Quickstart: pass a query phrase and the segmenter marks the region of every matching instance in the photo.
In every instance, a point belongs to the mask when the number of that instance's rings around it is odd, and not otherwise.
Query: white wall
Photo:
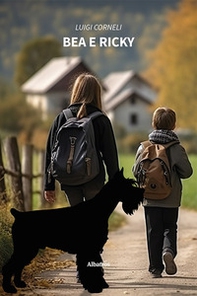
[[[50,92],[52,93],[42,94],[27,94],[26,97],[27,102],[33,106],[34,107],[38,109],[42,112],[42,119],[45,120],[46,120],[49,114],[56,115],[61,111],[63,107],[69,99],[68,97],[68,93],[62,92],[56,92],[54,93]]]
[[[119,125],[124,127],[127,131],[127,132],[148,131],[151,129],[151,121],[152,115],[149,109],[148,108],[149,105],[141,100],[137,100],[136,104],[131,104],[129,100],[126,100],[113,111],[113,116],[111,113],[110,115],[110,119],[115,123]],[[131,123],[131,118],[132,114],[136,114],[137,116],[137,121],[136,125]]]

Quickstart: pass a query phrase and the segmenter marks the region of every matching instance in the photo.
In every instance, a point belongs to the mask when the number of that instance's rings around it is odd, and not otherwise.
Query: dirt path
[[[149,295],[170,296],[176,295],[180,296],[185,295],[197,295],[197,268],[196,270],[197,261],[196,257],[197,251],[197,212],[188,211],[180,209],[178,240],[178,254],[176,260],[178,271],[175,276],[169,276],[164,273],[162,279],[152,279],[147,271],[148,263],[144,223],[143,209],[141,208],[132,217],[128,216],[128,224],[117,231],[109,234],[109,240],[105,246],[103,255],[103,259],[105,264],[105,278],[110,286],[108,289],[104,290],[102,294],[93,294],[93,295],[112,296],[128,295],[143,296]],[[47,279],[54,278],[54,283],[50,289],[45,288],[41,289],[27,289],[26,292],[21,290],[19,295],[54,296],[87,296],[91,295],[86,291],[84,291],[81,285],[76,283],[75,274],[76,276],[76,267],[74,266],[64,270],[44,271],[39,277]],[[65,255],[71,258],[69,254],[61,255],[60,260],[65,259]]]

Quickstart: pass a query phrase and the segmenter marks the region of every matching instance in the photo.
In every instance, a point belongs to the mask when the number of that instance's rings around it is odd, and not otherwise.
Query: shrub
[[[189,132],[187,133],[180,133],[179,131],[178,135],[181,142],[181,145],[184,147],[188,154],[196,154],[197,152],[197,134]]]
[[[140,144],[140,142],[147,140],[148,135],[144,133],[140,132],[139,133],[135,133],[129,134],[126,136],[122,138],[118,139],[117,140],[118,149],[120,153],[135,153]]]
[[[10,257],[13,251],[12,237],[11,234],[11,228],[13,221],[12,217],[8,210],[8,207],[4,205],[1,205],[0,208],[1,215],[0,216],[0,272],[2,269],[2,267]]]

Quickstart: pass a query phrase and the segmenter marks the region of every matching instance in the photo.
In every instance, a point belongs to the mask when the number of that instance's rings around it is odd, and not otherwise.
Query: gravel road
[[[112,296],[129,295],[142,296],[151,295],[168,296],[197,295],[197,271],[196,267],[197,263],[196,255],[197,251],[197,212],[190,211],[181,209],[179,217],[178,242],[178,254],[175,260],[178,268],[178,273],[174,276],[169,276],[163,272],[163,278],[152,279],[147,271],[148,267],[148,262],[145,233],[145,229],[143,211],[142,207],[132,216],[127,216],[128,223],[120,229],[114,232],[109,233],[109,239],[105,246],[103,256],[105,272],[105,278],[110,287],[106,289],[100,294],[92,294],[93,295]],[[84,290],[81,285],[76,283],[76,265],[69,268],[61,270],[46,271],[37,276],[48,280],[53,279],[53,284],[50,285],[50,288],[45,287],[41,288],[29,287],[24,291],[21,290],[17,295],[24,296],[29,296],[33,295],[40,296],[87,296],[92,295]],[[59,260],[71,259],[76,257],[66,254],[60,256]],[[116,208],[119,212],[120,207]]]

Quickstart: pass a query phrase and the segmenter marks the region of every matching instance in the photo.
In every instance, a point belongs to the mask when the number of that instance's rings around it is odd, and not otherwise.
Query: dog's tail
[[[19,216],[20,215],[20,211],[16,210],[15,208],[11,208],[10,213],[11,211],[11,213],[15,218]]]

